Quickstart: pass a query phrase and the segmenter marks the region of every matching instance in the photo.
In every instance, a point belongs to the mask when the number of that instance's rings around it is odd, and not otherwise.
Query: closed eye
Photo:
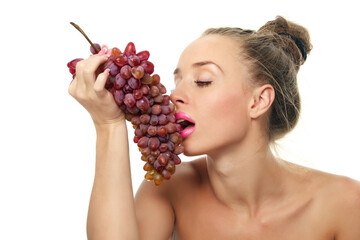
[[[196,84],[200,87],[205,87],[211,84],[211,81],[195,81]]]

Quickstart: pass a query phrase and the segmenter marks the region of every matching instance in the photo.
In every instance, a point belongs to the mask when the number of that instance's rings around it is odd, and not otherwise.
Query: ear
[[[265,113],[269,110],[274,100],[275,96],[275,92],[273,87],[269,84],[266,84],[261,86],[254,89],[249,105],[249,114],[251,118],[255,119],[259,117]]]

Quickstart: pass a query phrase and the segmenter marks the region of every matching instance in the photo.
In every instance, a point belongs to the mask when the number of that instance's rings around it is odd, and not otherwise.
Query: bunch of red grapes
[[[130,41],[123,52],[116,47],[109,50],[110,56],[105,64],[102,65],[100,70],[110,69],[110,74],[106,83],[105,88],[112,93],[115,101],[119,107],[125,114],[126,120],[131,122],[135,131],[134,141],[137,145],[142,155],[141,159],[146,163],[143,168],[146,172],[145,179],[150,180],[154,180],[155,185],[160,185],[164,179],[169,180],[171,176],[175,171],[175,165],[182,163],[178,155],[184,152],[184,148],[182,145],[182,138],[179,132],[182,130],[180,124],[176,123],[175,112],[175,107],[170,101],[170,95],[165,95],[166,91],[165,86],[160,83],[160,76],[154,73],[154,65],[148,60],[150,55],[148,51],[143,51],[136,53],[135,45]],[[83,59],[78,58],[70,61],[67,65],[74,78],[76,73],[76,64]],[[100,44],[94,44],[95,48],[91,46],[90,51],[95,55],[100,48]]]

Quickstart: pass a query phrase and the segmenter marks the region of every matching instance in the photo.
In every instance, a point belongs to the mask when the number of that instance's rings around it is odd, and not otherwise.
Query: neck
[[[209,183],[216,198],[224,205],[233,209],[245,211],[249,217],[254,217],[266,206],[281,198],[285,193],[285,171],[281,168],[280,163],[273,155],[267,142],[259,140],[264,138],[249,139],[242,142],[217,151],[207,155],[207,170],[209,179]]]

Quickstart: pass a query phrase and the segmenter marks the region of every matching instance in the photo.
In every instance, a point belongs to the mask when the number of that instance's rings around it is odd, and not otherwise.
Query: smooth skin
[[[346,177],[323,172],[294,164],[284,160],[275,158],[270,150],[266,134],[267,115],[275,96],[273,87],[268,84],[257,86],[251,84],[251,70],[238,54],[236,42],[223,36],[212,35],[196,39],[185,49],[180,58],[174,75],[176,88],[170,96],[177,110],[189,114],[196,123],[196,130],[183,141],[186,156],[206,155],[195,160],[178,165],[172,178],[158,186],[144,180],[133,199],[130,170],[128,138],[124,116],[115,104],[111,94],[103,88],[109,72],[96,74],[99,65],[107,60],[103,54],[90,57],[77,65],[77,74],[69,88],[69,94],[82,104],[90,114],[95,124],[97,136],[96,151],[96,171],[89,209],[87,232],[89,239],[169,239],[173,231],[176,239],[196,240],[203,239],[238,239],[335,240],[360,240],[360,182]]]

